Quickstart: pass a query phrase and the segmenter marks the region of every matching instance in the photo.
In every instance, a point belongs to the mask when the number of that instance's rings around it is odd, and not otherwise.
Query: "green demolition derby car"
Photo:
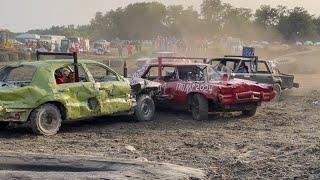
[[[132,80],[131,82],[103,64],[98,62],[87,60],[76,61],[68,60],[45,60],[47,61],[27,62],[4,66],[0,71],[0,127],[4,128],[10,123],[28,123],[36,134],[45,135],[53,135],[57,133],[63,120],[76,120],[105,115],[133,115],[137,121],[150,120],[153,118],[155,108],[153,100],[153,95],[157,93],[160,85],[156,84],[148,85],[147,81]]]

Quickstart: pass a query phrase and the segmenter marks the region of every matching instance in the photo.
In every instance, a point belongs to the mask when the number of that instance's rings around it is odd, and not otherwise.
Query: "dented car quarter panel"
[[[55,70],[61,67],[73,65],[70,60],[48,60],[50,61],[27,62],[19,63],[18,66],[25,65],[36,67],[30,86],[18,87],[0,87],[0,121],[8,121],[23,122],[27,121],[31,111],[43,104],[50,102],[54,102],[62,104],[66,110],[66,120],[70,120],[96,116],[107,115],[113,114],[119,112],[130,111],[132,103],[130,95],[130,83],[113,71],[119,78],[119,81],[115,82],[107,82],[95,83],[89,71],[85,67],[85,63],[98,64],[110,70],[107,66],[97,62],[88,60],[82,60],[78,63],[84,70],[89,82],[68,83],[57,85],[55,81],[54,74]],[[88,101],[90,99],[96,99],[99,106],[94,109],[90,109]]]
[[[90,81],[94,82],[94,85],[97,92],[97,98],[101,107],[100,110],[100,114],[104,115],[111,114],[119,112],[128,111],[130,110],[132,106],[132,102],[130,94],[131,90],[131,87],[129,81],[123,78],[114,71],[108,67],[101,63],[94,62],[96,63],[84,63],[84,68],[86,73],[88,74]],[[113,73],[117,76],[118,80],[119,81],[117,81],[95,82],[93,77],[89,70],[86,66],[88,64],[95,64],[105,68],[107,70]]]

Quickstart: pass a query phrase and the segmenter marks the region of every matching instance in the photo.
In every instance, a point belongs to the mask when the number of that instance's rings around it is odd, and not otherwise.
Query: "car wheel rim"
[[[54,112],[46,111],[40,114],[40,124],[39,122],[40,129],[41,129],[46,132],[50,132],[56,130],[59,125],[58,117],[57,116]]]
[[[141,111],[144,116],[148,116],[151,111],[151,110],[150,107],[151,109],[150,105],[151,107],[150,103],[149,103],[146,101],[144,101],[141,106]]]

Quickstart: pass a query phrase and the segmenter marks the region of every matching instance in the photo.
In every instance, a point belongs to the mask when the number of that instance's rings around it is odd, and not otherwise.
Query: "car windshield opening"
[[[233,77],[231,75],[232,70],[223,63],[218,63],[220,64],[217,64],[213,66],[209,66],[208,69],[208,77],[209,81],[219,81],[223,79],[221,78],[225,75],[228,75],[229,78]]]
[[[29,85],[30,85],[31,82],[36,69],[34,66],[30,66],[23,65],[19,66],[7,66],[1,69],[0,72],[0,76],[1,86],[14,86],[23,87]]]

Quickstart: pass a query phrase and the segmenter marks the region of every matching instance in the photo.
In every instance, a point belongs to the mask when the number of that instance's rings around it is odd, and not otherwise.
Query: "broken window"
[[[161,78],[165,81],[167,82],[172,81],[177,79],[176,76],[177,78],[175,67],[165,66],[166,67],[162,67],[162,73]],[[158,75],[158,67],[156,66],[153,67],[152,66],[143,78],[145,78],[149,80],[153,80],[157,79]]]
[[[74,83],[76,82],[75,72],[74,70],[74,66],[72,65],[68,65],[70,66],[66,66],[56,69],[54,74],[55,78],[57,84]],[[82,82],[88,82],[88,77],[87,79],[86,74],[83,69],[82,66],[78,66],[79,77],[79,81]]]
[[[224,60],[217,60],[211,61],[211,65],[218,71],[224,71],[225,68],[229,69],[233,71],[234,71],[238,64],[239,64],[239,60],[226,60],[222,59]]]
[[[219,72],[212,67],[208,67],[208,79],[210,82],[213,81],[220,81],[222,79],[222,75],[220,73],[222,72]]]
[[[178,67],[179,77],[180,80],[187,81],[204,81],[205,79],[205,71],[206,67],[200,66],[180,66],[182,67]]]
[[[115,81],[119,81],[119,79],[117,75],[113,72],[107,68],[100,65],[94,64],[86,64],[87,69],[88,69],[95,81],[96,82],[102,82]]]
[[[162,76],[164,81],[166,82],[173,81],[177,79],[176,76],[177,78],[175,67],[163,67],[162,72]]]
[[[249,73],[251,72],[251,68],[250,68],[251,66],[250,61],[242,61],[238,63],[237,64],[238,67],[235,73]]]
[[[185,81],[192,80],[190,79],[191,75],[192,74],[189,74],[193,72],[193,68],[190,66],[181,66],[183,67],[178,67],[179,77],[180,80]]]
[[[147,79],[152,81],[153,80],[157,79],[158,73],[158,67],[151,67],[144,77],[141,78],[147,78]]]
[[[258,67],[256,68],[258,68],[257,72],[260,73],[269,74],[270,72],[268,67],[267,66],[266,62],[258,62]]]
[[[34,72],[35,74],[36,68],[33,66],[28,66],[23,65],[15,67],[13,66],[9,66],[5,67],[0,70],[0,80],[2,84],[2,86],[8,85],[9,86],[13,85],[14,86],[18,86],[22,87],[30,84],[33,78]]]

